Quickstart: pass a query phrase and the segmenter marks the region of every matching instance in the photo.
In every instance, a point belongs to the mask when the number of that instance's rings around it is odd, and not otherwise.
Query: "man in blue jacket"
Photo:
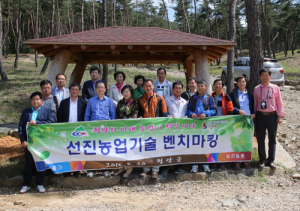
[[[97,95],[96,90],[96,83],[99,81],[103,82],[105,85],[105,90],[106,88],[105,94],[107,97],[107,86],[103,81],[99,80],[100,70],[96,67],[92,67],[90,70],[90,72],[91,80],[85,81],[82,90],[82,97],[87,103],[89,99]]]
[[[216,106],[212,96],[209,96],[205,94],[205,92],[207,88],[206,82],[203,80],[199,80],[197,83],[197,93],[194,95],[189,99],[187,115],[191,118],[196,119],[203,119],[206,117],[214,116],[216,113]],[[198,172],[198,165],[193,165],[192,168],[191,172]],[[204,170],[205,172],[209,172],[210,171],[209,166],[210,165],[203,165]]]
[[[42,92],[35,92],[30,95],[30,100],[32,107],[23,110],[18,127],[18,130],[22,146],[25,150],[25,163],[23,175],[23,184],[20,193],[26,193],[30,189],[30,185],[33,171],[35,168],[35,163],[31,154],[27,147],[28,147],[27,138],[27,133],[26,128],[28,121],[30,125],[55,123],[52,113],[51,109],[42,106]],[[45,178],[45,171],[38,171],[36,174],[36,182],[37,188],[40,193],[44,193],[45,189],[43,185]]]

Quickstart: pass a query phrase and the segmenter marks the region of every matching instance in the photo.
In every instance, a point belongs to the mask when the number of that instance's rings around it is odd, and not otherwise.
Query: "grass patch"
[[[13,177],[18,175],[22,175],[25,163],[25,160],[20,158],[21,159],[9,159],[0,161],[0,178],[5,179]]]
[[[253,148],[252,155],[252,159],[250,163],[251,166],[257,168],[259,167],[259,157],[258,150],[256,147],[254,150]]]

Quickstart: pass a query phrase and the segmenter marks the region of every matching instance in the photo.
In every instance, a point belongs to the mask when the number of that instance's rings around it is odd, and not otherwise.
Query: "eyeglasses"
[[[60,81],[64,81],[66,79],[62,78],[58,78],[57,80]]]
[[[50,87],[44,87],[41,89],[46,90],[48,90],[52,88]]]

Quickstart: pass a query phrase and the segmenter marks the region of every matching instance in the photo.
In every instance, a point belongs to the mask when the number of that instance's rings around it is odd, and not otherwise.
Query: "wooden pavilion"
[[[237,44],[231,41],[218,39],[161,28],[151,27],[126,27],[121,26],[117,27],[106,27],[98,29],[59,36],[37,39],[32,39],[24,41],[28,48],[32,48],[42,54],[46,57],[50,57],[52,61],[47,78],[56,86],[55,76],[59,73],[64,73],[69,63],[77,63],[70,78],[69,84],[75,82],[80,84],[85,70],[88,64],[102,63],[104,65],[111,63],[123,64],[130,63],[136,65],[139,63],[147,63],[148,67],[152,63],[164,63],[168,66],[171,63],[183,63],[186,70],[186,78],[193,77],[206,80],[209,85],[210,83],[209,69],[208,64],[220,57]],[[195,64],[195,71],[193,65],[193,64]]]

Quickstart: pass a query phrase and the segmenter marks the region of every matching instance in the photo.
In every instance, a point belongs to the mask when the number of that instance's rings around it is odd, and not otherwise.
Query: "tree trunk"
[[[39,3],[39,0],[36,0],[36,13],[35,28],[35,39],[38,39],[38,26],[39,20],[38,22],[39,17],[38,15],[39,5],[38,7]],[[38,69],[38,53],[39,52],[35,51],[35,65]]]
[[[136,25],[138,28],[138,0],[136,0],[136,13],[137,21],[137,25]]]
[[[72,32],[71,33],[75,32],[74,31],[74,17],[73,4],[73,0],[71,0],[71,4],[72,18]]]
[[[232,49],[228,51],[227,68],[227,87],[226,91],[228,95],[230,93],[233,91],[234,85],[234,50]],[[229,6],[229,40],[235,42],[236,40],[236,33],[235,14],[237,0],[231,0]]]
[[[14,68],[17,69],[18,67],[19,51],[21,39],[21,0],[19,0],[19,8],[18,23],[18,35],[16,49],[16,55],[15,59]],[[2,50],[1,53],[2,55]]]
[[[82,0],[81,15],[81,31],[84,31],[84,1],[86,0]]]
[[[103,27],[106,27],[107,25],[107,11],[106,4],[106,0],[102,0],[103,6]]]
[[[57,1],[57,35],[60,36],[61,34],[61,25],[60,18],[59,7],[58,0]]]
[[[211,38],[211,29],[210,19],[209,15],[210,17],[209,10],[209,5],[207,0],[204,0],[207,10],[207,21],[208,25],[209,35]]]
[[[189,31],[185,31],[189,33],[190,33],[190,29],[189,22],[187,16],[187,11],[185,9],[184,2],[185,1],[181,0],[182,6],[183,11],[184,15],[185,22],[187,26],[187,30]]]
[[[266,27],[264,31],[265,31],[266,37],[266,41],[265,39],[267,49],[268,57],[271,58],[271,54],[270,41],[270,30],[268,20],[267,6],[268,0],[264,0],[264,6],[263,4],[263,0],[261,0],[261,4],[262,10],[263,15]]]
[[[93,28],[96,29],[96,25],[95,16],[95,7],[94,0],[92,2],[93,18]]]
[[[248,35],[249,49],[250,61],[250,75],[249,88],[252,93],[253,93],[254,88],[259,84],[260,84],[259,72],[263,65],[262,47],[261,44],[261,34],[259,22],[259,15],[258,0],[245,0],[246,10],[246,14],[248,29],[247,31]]]
[[[51,37],[53,33],[54,22],[55,8],[55,0],[52,0],[52,15],[51,19],[50,28],[49,37]],[[50,57],[47,57],[47,58],[44,64],[40,73],[40,75],[42,75],[46,72],[48,65],[50,61]]]
[[[194,0],[195,15],[195,17],[197,29],[198,34],[200,35],[200,27],[198,22],[197,9],[197,0]]]
[[[70,18],[69,9],[69,5],[68,7],[69,3],[67,1],[67,10],[68,20],[70,33],[72,33],[72,28]]]
[[[165,15],[167,20],[169,29],[171,30],[170,21],[169,22],[168,11],[164,0],[162,0],[163,6],[165,11]]]
[[[0,71],[1,79],[2,81],[6,81],[8,80],[5,69],[4,68],[3,62],[2,49],[2,43],[1,41],[0,50]],[[0,3],[0,40],[2,41],[3,34],[2,23],[2,15],[1,0]]]

